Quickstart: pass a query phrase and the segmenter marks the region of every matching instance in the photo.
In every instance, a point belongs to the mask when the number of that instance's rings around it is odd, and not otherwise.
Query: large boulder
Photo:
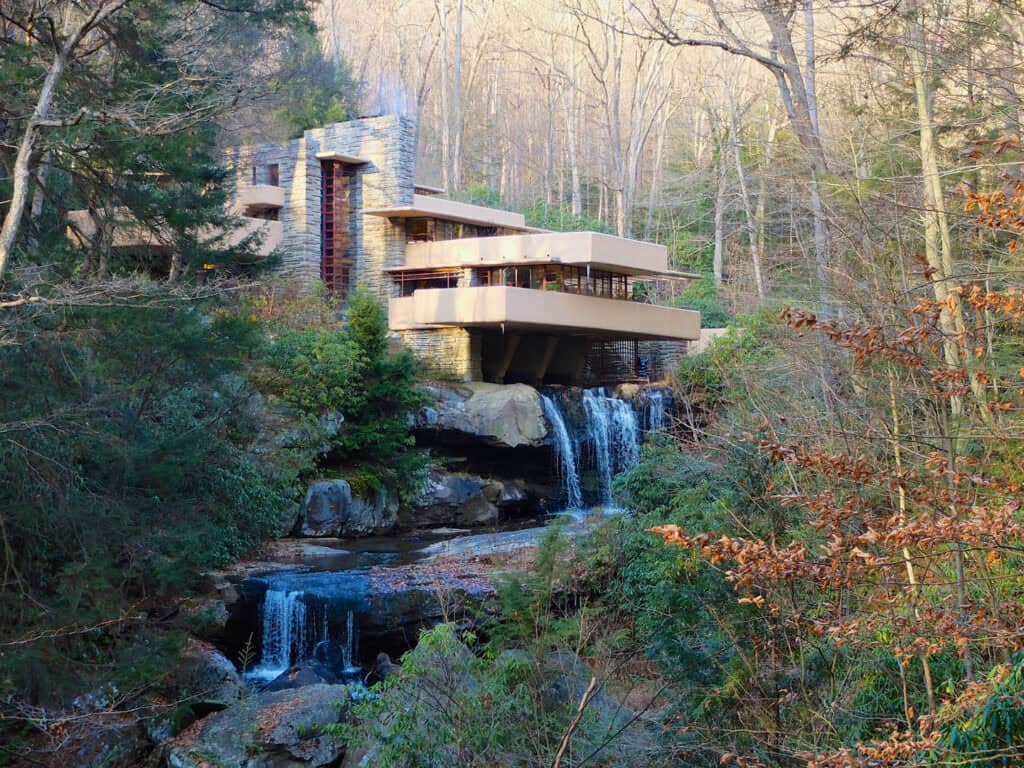
[[[180,615],[191,635],[205,641],[222,642],[225,638],[225,627],[229,614],[227,606],[237,601],[238,597],[237,590],[224,579],[220,578],[216,580],[226,585],[223,589],[211,587],[208,594],[191,597],[181,602]]]
[[[474,382],[454,388],[431,388],[436,400],[435,406],[421,410],[415,421],[415,427],[420,430],[433,430],[457,433],[495,447],[508,448],[543,446],[547,435],[547,425],[540,396],[536,389],[524,384],[503,385],[480,382]]]
[[[319,659],[311,658],[302,661],[290,667],[265,686],[264,691],[275,691],[298,688],[316,684],[332,684],[339,683],[340,679],[329,666]]]
[[[404,529],[448,527],[468,527],[494,524],[511,517],[537,514],[544,508],[545,496],[542,490],[521,480],[507,480],[489,479],[470,474],[445,472],[434,469],[430,474],[419,495],[410,506],[402,508],[399,513],[399,526]]]
[[[188,701],[194,711],[209,711],[229,707],[238,701],[246,685],[233,664],[218,650],[211,645],[195,640],[190,640],[182,651],[178,662],[169,674],[165,686],[180,700]]]
[[[234,768],[297,768],[305,765],[314,768],[336,764],[343,756],[344,744],[336,738],[323,732],[323,727],[341,722],[348,717],[350,698],[348,686],[339,685],[312,685],[299,688],[262,693],[245,700],[228,709],[210,715],[194,724],[167,744],[166,761],[169,768],[208,768],[212,765]]]
[[[292,530],[293,535],[312,537],[357,537],[377,534],[393,529],[398,521],[398,502],[383,491],[378,491],[370,501],[354,497],[349,483],[343,479],[326,479],[311,482],[307,488],[307,493]]]

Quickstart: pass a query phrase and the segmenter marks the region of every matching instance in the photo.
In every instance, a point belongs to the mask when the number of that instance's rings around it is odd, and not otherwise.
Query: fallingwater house
[[[306,131],[301,138],[283,144],[244,146],[228,152],[228,166],[236,175],[235,211],[245,221],[238,238],[262,230],[264,254],[280,249],[283,274],[310,283],[321,279],[341,301],[356,284],[365,284],[389,301],[389,326],[437,378],[542,384],[595,384],[661,378],[685,350],[687,342],[700,338],[700,313],[637,301],[636,282],[693,277],[669,270],[665,247],[591,232],[556,233],[527,227],[521,214],[452,201],[415,181],[416,122],[396,115],[350,120]],[[142,247],[153,240],[142,226],[120,226],[114,241],[118,247]],[[85,210],[70,214],[79,231],[94,229]]]

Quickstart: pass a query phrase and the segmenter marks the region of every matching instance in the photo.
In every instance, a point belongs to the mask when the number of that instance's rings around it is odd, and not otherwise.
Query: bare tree
[[[750,251],[755,283],[758,299],[763,301],[766,295],[762,264],[761,244],[758,237],[759,223],[756,217],[751,196],[748,189],[747,177],[743,165],[738,125],[738,110],[732,88],[727,90],[728,102],[728,126],[730,142],[745,216],[748,244]]]
[[[0,19],[22,30],[28,39],[45,39],[46,45],[52,49],[52,55],[32,113],[22,128],[16,159],[12,171],[12,196],[0,232],[0,282],[5,274],[28,200],[32,173],[31,160],[41,131],[48,128],[64,127],[78,123],[86,113],[84,107],[72,116],[54,116],[53,109],[57,89],[68,66],[80,58],[95,55],[94,38],[105,23],[126,6],[131,0],[101,0],[91,12],[75,19],[76,10],[71,4],[55,3],[34,6],[29,13],[16,14],[11,10],[0,9]]]
[[[577,0],[568,9],[576,20],[575,31],[587,65],[599,93],[598,107],[603,113],[603,122],[607,137],[608,160],[616,209],[615,228],[620,236],[630,236],[632,229],[632,217],[642,157],[648,140],[660,113],[666,106],[672,59],[662,48],[623,32],[623,25],[631,7],[627,2],[615,7],[611,23],[595,22],[603,9],[595,6],[593,0]]]
[[[814,228],[815,262],[820,289],[819,293],[822,316],[832,315],[832,303],[828,289],[831,265],[828,225],[821,190],[821,177],[829,170],[819,125],[816,90],[817,60],[812,0],[777,2],[773,0],[754,0],[753,7],[763,24],[764,38],[757,42],[741,36],[728,18],[734,9],[728,9],[721,0],[704,0],[710,18],[698,21],[690,13],[675,15],[680,7],[672,6],[672,12],[665,13],[660,4],[652,1],[636,5],[640,22],[631,20],[624,30],[647,39],[659,39],[674,47],[701,47],[714,48],[755,62],[768,70],[776,82],[779,95],[794,133],[809,159],[810,199]],[[798,9],[803,11],[805,50],[803,62],[797,52],[794,33]]]

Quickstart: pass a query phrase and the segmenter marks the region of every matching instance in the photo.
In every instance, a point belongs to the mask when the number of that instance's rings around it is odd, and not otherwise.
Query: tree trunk
[[[960,342],[966,329],[958,295],[950,290],[949,283],[954,274],[952,243],[941,183],[933,125],[931,96],[928,85],[928,70],[924,31],[919,24],[915,24],[909,49],[912,66],[919,126],[919,144],[922,161],[925,257],[932,271],[931,280],[935,299],[941,306],[939,321],[944,338],[943,346],[945,361],[950,368],[958,368],[966,364],[973,394],[981,406],[979,411],[983,419],[990,420],[991,414],[986,406],[987,394],[985,387],[970,371],[971,360],[961,355]],[[964,408],[959,398],[953,398],[950,403],[954,418],[958,419]]]
[[[726,169],[726,161],[720,144],[716,166],[717,174],[717,186],[714,216],[714,241],[713,264],[713,278],[716,287],[720,287],[723,281],[724,261],[724,218],[726,183],[727,178]]]
[[[616,230],[619,237],[626,237],[628,232],[627,227],[627,204],[625,198],[625,191],[621,187],[616,189],[614,194],[615,202]]]
[[[553,189],[554,141],[555,99],[553,80],[553,71],[549,68],[545,81],[547,115],[543,157],[543,191],[545,211],[551,206]]]
[[[442,179],[442,186],[448,191],[452,191],[452,145],[449,71],[450,67],[450,54],[448,28],[448,15],[447,0],[435,0],[438,19],[441,54],[440,101],[441,151]]]
[[[897,407],[895,373],[891,365],[888,369],[889,403],[892,426],[891,445],[896,473],[902,473],[901,421]],[[912,557],[908,548],[904,546],[901,551],[908,580],[912,613],[919,619],[919,612],[916,606],[916,601],[918,590],[918,582]],[[929,658],[923,651],[920,655],[929,713],[934,716],[936,703]],[[907,520],[906,490],[902,484],[897,484],[898,506],[900,524],[905,525]],[[908,717],[908,725],[912,724]]]
[[[461,188],[462,170],[462,142],[464,123],[462,105],[462,53],[464,0],[456,0],[456,11],[452,94],[452,110],[451,119],[453,126],[452,132],[453,136],[451,150],[451,177],[452,189],[456,191]]]
[[[766,252],[766,206],[768,174],[770,169],[776,134],[778,125],[773,117],[769,119],[767,136],[765,141],[764,160],[762,170],[759,181],[757,203],[757,229],[758,251],[763,256]]]
[[[45,191],[47,180],[51,165],[51,154],[49,150],[45,150],[36,172],[35,187],[32,204],[30,211],[30,220],[35,221],[41,216],[45,202]]]
[[[569,81],[563,103],[571,180],[571,206],[573,215],[579,217],[582,213],[582,201],[579,160],[577,128],[578,124],[578,97],[579,93],[576,81],[576,61],[575,48],[570,53]]]
[[[580,216],[582,212],[582,200],[576,128],[576,106],[575,87],[572,87],[573,95],[567,99],[568,105],[564,107],[565,117],[567,149],[570,173],[570,188],[571,209],[574,216]]]
[[[66,49],[60,48],[57,52],[42,85],[35,108],[24,129],[12,173],[13,188],[10,203],[0,233],[0,285],[2,283],[13,249],[27,202],[31,179],[30,161],[39,129],[48,119],[57,84],[60,80],[67,62]]]
[[[745,217],[748,241],[751,254],[756,292],[760,301],[765,299],[765,286],[762,271],[761,256],[758,249],[757,225],[743,167],[738,137],[736,107],[734,98],[730,89],[728,96],[730,141],[733,150],[733,154]]]

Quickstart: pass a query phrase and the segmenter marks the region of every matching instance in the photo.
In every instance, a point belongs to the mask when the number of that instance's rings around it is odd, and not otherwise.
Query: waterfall
[[[263,604],[262,651],[260,663],[253,673],[255,677],[272,678],[289,668],[292,664],[305,658],[308,650],[327,637],[326,611],[310,608],[303,600],[304,592],[269,589],[265,592]]]
[[[640,433],[638,420],[630,402],[608,396],[603,388],[584,390],[583,403],[589,435],[593,445],[596,466],[599,472],[603,503],[608,506],[613,505],[612,482],[616,473],[632,467],[640,460]]]
[[[344,670],[347,674],[359,668],[355,663],[357,648],[357,639],[355,623],[355,613],[351,610],[347,612],[346,623],[346,633],[345,644],[343,650],[343,658]]]
[[[652,389],[647,391],[648,405],[648,431],[659,431],[665,428],[666,418],[665,395],[664,391],[659,389]]]
[[[555,400],[546,395],[541,395],[545,415],[551,426],[554,440],[554,445],[560,468],[560,474],[570,509],[579,509],[583,507],[582,491],[578,468],[575,446],[568,429],[560,407]]]

